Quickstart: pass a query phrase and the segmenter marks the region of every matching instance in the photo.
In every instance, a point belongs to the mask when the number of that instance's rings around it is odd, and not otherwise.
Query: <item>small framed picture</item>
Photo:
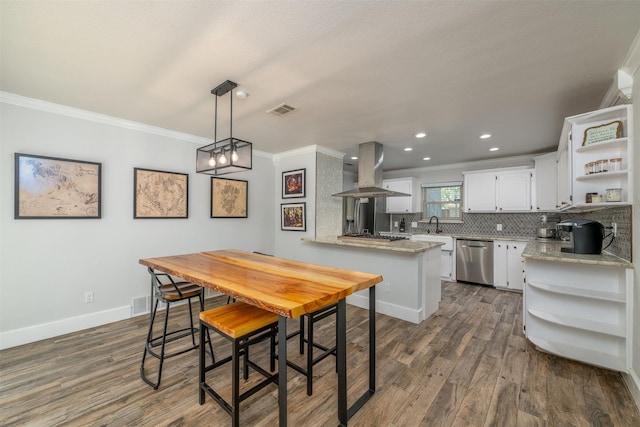
[[[288,171],[282,173],[282,198],[301,198],[305,197],[305,177],[306,169],[305,168],[301,169]]]
[[[291,231],[306,231],[306,211],[305,213],[306,203],[302,202],[303,203],[295,203],[281,204],[281,229]]]
[[[153,170],[138,168],[134,168],[134,219],[145,218],[188,218],[188,174]]]
[[[211,177],[211,218],[248,218],[248,181]]]
[[[101,163],[25,154],[15,152],[15,219],[94,219],[101,218]]]

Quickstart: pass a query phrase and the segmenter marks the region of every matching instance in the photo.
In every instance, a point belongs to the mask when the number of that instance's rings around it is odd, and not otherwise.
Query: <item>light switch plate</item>
[[[411,222],[411,227],[413,228],[417,228],[418,224],[416,221],[412,221],[414,222]]]
[[[497,224],[497,231],[502,231],[503,229],[503,228],[502,224]]]

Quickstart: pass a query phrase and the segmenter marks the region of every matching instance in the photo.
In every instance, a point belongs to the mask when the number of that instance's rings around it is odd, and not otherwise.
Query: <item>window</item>
[[[461,202],[462,186],[462,182],[447,182],[443,183],[422,184],[422,205],[423,219],[428,219],[432,216],[438,216],[441,222],[454,221],[462,221],[462,207]]]

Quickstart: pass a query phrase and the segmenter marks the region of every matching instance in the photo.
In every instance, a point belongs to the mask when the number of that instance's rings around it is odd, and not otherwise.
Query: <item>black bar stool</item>
[[[151,314],[150,323],[140,368],[140,374],[143,381],[157,390],[160,385],[164,360],[198,348],[195,337],[199,329],[194,326],[191,300],[196,297],[200,303],[200,311],[204,310],[204,291],[202,287],[189,282],[175,280],[169,274],[156,272],[152,268],[148,268],[151,278],[152,294],[155,300],[154,307]],[[171,304],[186,300],[189,308],[189,314],[190,326],[172,331],[167,330]],[[145,362],[147,354],[159,359],[158,377],[156,382],[152,382],[145,374]],[[160,301],[166,304],[165,314],[162,334],[155,337],[153,335],[153,328],[158,306]],[[191,335],[191,345],[177,349],[172,352],[166,352],[166,344]],[[209,350],[212,358],[215,362],[214,355],[210,340],[208,340]],[[154,348],[160,347],[159,354]]]
[[[275,341],[277,334],[278,315],[261,309],[242,302],[237,302],[204,311],[199,314],[200,322],[199,381],[199,402],[201,406],[205,401],[205,393],[211,396],[232,418],[233,427],[239,426],[239,415],[240,403],[271,383],[278,384],[278,375],[270,373],[249,359],[249,346],[270,339],[270,369],[272,373],[275,369]],[[203,342],[205,338],[205,331],[212,329],[232,343],[232,355],[205,367],[205,354]],[[230,361],[232,362],[232,391],[231,404],[223,399],[206,381],[206,373]],[[244,380],[249,378],[249,366],[266,378],[241,394],[240,389],[240,360],[243,356],[243,368]]]
[[[305,343],[307,352],[306,363],[306,368],[296,364],[294,362],[287,360],[287,365],[305,376],[307,380],[307,394],[311,397],[313,390],[313,369],[314,365],[331,355],[336,356],[337,348],[337,341],[331,348],[314,341],[314,324],[319,321],[326,318],[337,314],[337,304],[333,304],[311,313],[306,314],[300,317],[300,326],[298,330],[287,335],[287,340],[299,335],[299,350],[300,354],[304,354],[305,350]],[[320,354],[314,357],[314,349],[323,350]],[[305,332],[305,319],[307,328]],[[337,336],[337,323],[336,325],[336,338]]]
[[[300,317],[300,326],[298,330],[287,335],[287,340],[299,336],[299,350],[300,354],[304,354],[305,350],[305,343],[307,352],[306,363],[306,368],[299,365],[291,361],[287,360],[287,365],[298,372],[305,376],[307,380],[307,394],[311,397],[313,390],[313,366],[331,355],[336,356],[337,346],[337,340],[331,348],[314,341],[314,326],[316,322],[337,314],[337,303],[325,307],[311,313],[305,314]],[[317,357],[314,357],[314,349],[318,349],[322,351]],[[268,256],[272,255],[254,251],[253,254]],[[336,338],[337,336],[337,323],[336,325]],[[305,322],[307,326],[305,330]]]

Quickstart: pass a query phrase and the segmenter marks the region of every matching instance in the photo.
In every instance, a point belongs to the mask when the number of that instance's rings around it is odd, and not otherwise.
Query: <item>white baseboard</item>
[[[417,309],[414,310],[409,308],[386,302],[378,300],[376,300],[376,312],[416,324],[420,323],[421,310]],[[367,296],[362,296],[357,294],[348,295],[346,302],[350,304],[361,308],[368,309],[369,307],[369,300]]]
[[[130,318],[131,316],[131,307],[127,305],[94,313],[68,318],[0,333],[0,350],[25,344],[81,330],[102,325],[113,322]]]
[[[632,367],[628,373],[623,373],[622,375],[623,379],[627,386],[632,396],[635,401],[637,407],[640,409],[640,377],[636,371]]]

